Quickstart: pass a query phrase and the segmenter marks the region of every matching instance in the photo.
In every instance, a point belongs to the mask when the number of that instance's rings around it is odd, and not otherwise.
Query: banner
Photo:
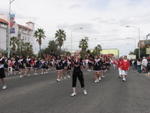
[[[146,54],[149,55],[150,55],[150,48],[146,48]]]
[[[15,14],[10,14],[10,33],[15,33]]]

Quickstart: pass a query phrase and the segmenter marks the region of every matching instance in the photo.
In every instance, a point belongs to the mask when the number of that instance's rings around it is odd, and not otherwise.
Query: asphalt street
[[[0,90],[0,113],[150,113],[150,78],[147,77],[132,70],[129,73],[128,82],[123,82],[118,78],[118,74],[117,70],[110,69],[105,75],[105,77],[100,83],[96,84],[93,83],[93,72],[89,72],[85,71],[84,73],[85,81],[86,88],[89,94],[85,96],[81,90],[78,81],[78,91],[77,96],[73,97],[69,97],[72,91],[71,84],[71,79],[63,80],[59,85],[56,81],[56,76],[55,71],[45,75],[41,75],[26,77],[20,79],[19,77],[15,77],[7,79],[8,86],[7,90]]]

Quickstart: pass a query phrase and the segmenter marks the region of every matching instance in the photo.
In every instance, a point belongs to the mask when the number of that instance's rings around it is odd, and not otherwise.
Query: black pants
[[[77,79],[77,77],[80,83],[82,89],[83,87],[84,89],[84,80],[82,71],[80,72],[77,71],[76,73],[74,70],[72,80],[72,87],[76,87]]]

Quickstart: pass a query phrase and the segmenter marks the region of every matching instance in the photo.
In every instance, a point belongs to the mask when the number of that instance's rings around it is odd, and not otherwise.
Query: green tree
[[[102,48],[100,44],[98,44],[94,49],[92,53],[95,57],[95,55],[100,55],[100,53],[102,50]]]
[[[58,46],[54,40],[50,41],[49,41],[48,47],[50,52],[50,54],[55,54],[57,52],[58,48]]]
[[[89,50],[86,51],[88,55],[91,55],[91,50],[87,49]]]
[[[18,40],[17,37],[11,37],[10,42],[11,49],[12,51],[16,51],[17,49]]]
[[[43,55],[44,54],[55,55],[58,53],[58,46],[54,40],[50,41],[49,42],[48,47],[42,50]]]
[[[81,48],[81,50],[80,54],[82,58],[85,58],[87,54],[88,44],[88,37],[83,38],[85,39],[81,39],[81,41],[79,43],[79,48]]]
[[[79,44],[79,48],[81,48],[81,51],[86,51],[88,47],[88,37],[85,37],[83,40],[82,38]]]
[[[140,55],[141,59],[143,57],[149,56],[146,54],[146,48],[140,48]],[[136,57],[139,58],[139,48],[136,48],[134,51],[134,55],[138,56]]]
[[[24,56],[29,56],[33,55],[33,49],[32,45],[28,42],[24,43],[25,42],[22,42],[21,49],[21,55]],[[20,52],[20,51],[19,50],[19,52]]]
[[[42,39],[46,38],[45,37],[45,31],[43,29],[39,28],[35,31],[34,36],[35,37],[37,42],[38,42],[39,46],[40,55],[41,57],[41,51]]]
[[[66,39],[66,34],[64,30],[62,29],[60,29],[56,31],[55,35],[56,41],[60,49],[61,49],[61,48],[63,44]]]

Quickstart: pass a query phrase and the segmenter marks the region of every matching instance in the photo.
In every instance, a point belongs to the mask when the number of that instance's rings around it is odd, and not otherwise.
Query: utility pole
[[[11,4],[16,0],[9,0],[9,7],[8,20],[8,28],[7,35],[8,33],[7,38],[7,56],[9,59],[10,55],[10,37],[11,39],[10,32],[10,24],[11,16],[10,18],[11,14]]]

